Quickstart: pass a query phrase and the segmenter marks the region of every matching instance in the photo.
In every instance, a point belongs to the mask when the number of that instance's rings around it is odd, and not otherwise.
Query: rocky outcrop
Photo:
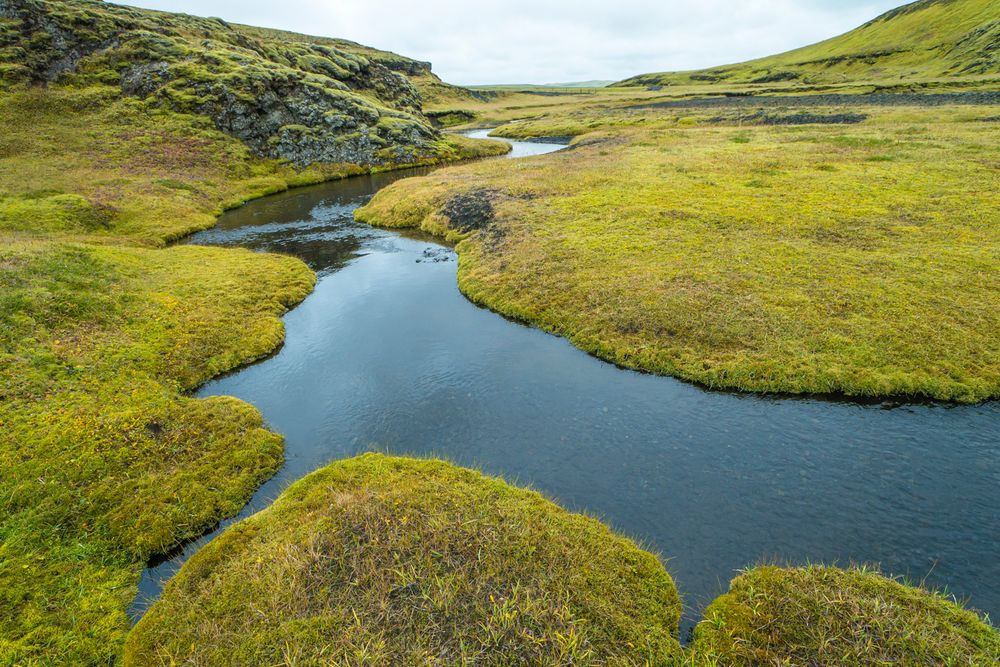
[[[430,65],[340,40],[327,40],[228,24],[222,20],[142,10],[106,4],[97,0],[0,0],[0,77],[52,86],[64,83],[116,85],[124,93],[176,111],[209,116],[218,128],[242,140],[259,156],[288,159],[301,167],[316,162],[347,162],[371,166],[411,162],[432,155],[439,135],[422,113],[420,93],[407,76],[430,76]]]

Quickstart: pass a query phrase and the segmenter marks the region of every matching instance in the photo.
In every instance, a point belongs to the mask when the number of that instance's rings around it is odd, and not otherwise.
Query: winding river
[[[440,457],[537,488],[570,509],[587,511],[662,554],[686,601],[683,636],[738,569],[759,562],[880,562],[885,571],[946,589],[975,608],[1000,618],[1000,402],[971,406],[873,404],[739,395],[709,391],[671,379],[622,370],[586,355],[563,340],[501,318],[466,301],[456,287],[456,254],[430,239],[355,224],[351,213],[382,187],[415,171],[356,178],[283,193],[227,213],[215,228],[195,235],[191,242],[292,253],[304,259],[321,277],[313,295],[285,317],[287,342],[274,357],[203,386],[198,396],[232,395],[258,406],[271,428],[286,436],[286,465],[262,488],[235,521],[266,507],[286,486],[328,463],[368,451]],[[139,617],[170,576],[217,531],[150,567],[144,574],[132,616]],[[515,142],[513,158],[559,149],[552,145]]]

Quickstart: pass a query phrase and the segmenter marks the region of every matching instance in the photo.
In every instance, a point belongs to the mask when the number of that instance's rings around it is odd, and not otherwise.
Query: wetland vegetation
[[[458,245],[460,288],[476,304],[553,332],[607,361],[727,390],[974,403],[1000,398],[1000,120],[997,6],[988,0],[920,0],[835,40],[763,61],[697,73],[644,75],[616,87],[564,95],[530,91],[470,91],[442,83],[425,63],[357,44],[83,0],[0,0],[0,532],[0,664],[116,664],[165,664],[383,663],[706,664],[996,664],[1000,647],[996,629],[949,598],[860,569],[759,567],[742,574],[708,610],[687,650],[678,644],[679,597],[660,560],[591,519],[566,512],[539,495],[440,462],[372,456],[334,464],[295,484],[272,508],[232,528],[192,559],[132,635],[126,613],[144,564],[231,517],[282,464],[282,443],[254,407],[232,398],[195,399],[190,392],[209,379],[272,353],[285,337],[280,316],[310,294],[317,276],[291,256],[167,244],[213,224],[226,208],[292,187],[378,171],[504,154],[506,144],[441,133],[435,126],[497,127],[496,137],[571,137],[570,150],[517,163],[482,161],[395,182],[356,215],[377,226],[421,229]],[[760,101],[745,96],[833,92],[860,98]],[[950,92],[982,96],[932,101],[910,93]],[[884,105],[864,93],[908,93]],[[690,97],[727,98],[702,107]]]
[[[52,662],[75,664],[105,663],[117,654],[130,624],[125,613],[144,563],[234,514],[282,462],[281,437],[263,429],[257,410],[236,400],[193,400],[184,394],[207,379],[272,352],[283,340],[280,315],[310,293],[316,277],[301,261],[288,257],[193,247],[162,248],[168,241],[211,225],[225,208],[294,186],[399,166],[388,162],[293,164],[288,157],[259,155],[245,143],[219,129],[207,113],[126,94],[119,81],[125,68],[136,65],[134,53],[115,60],[105,48],[44,87],[30,80],[62,56],[55,44],[72,37],[82,46],[107,39],[110,33],[149,37],[143,26],[181,36],[212,28],[191,18],[119,8],[98,2],[5,2],[0,3],[6,67],[0,106],[0,339],[2,343],[0,422],[5,436],[0,458],[0,663]],[[432,140],[425,157],[406,158],[406,162],[426,163],[506,151],[506,145],[439,136]],[[374,105],[358,94],[358,105]]]

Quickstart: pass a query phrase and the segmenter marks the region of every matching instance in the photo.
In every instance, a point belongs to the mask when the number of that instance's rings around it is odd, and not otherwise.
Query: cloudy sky
[[[134,6],[220,17],[230,21],[348,39],[434,63],[434,70],[445,80],[458,84],[555,83],[597,79],[617,80],[640,73],[701,68],[773,54],[840,34],[908,0],[494,0],[483,4],[463,0],[197,0],[117,0]]]

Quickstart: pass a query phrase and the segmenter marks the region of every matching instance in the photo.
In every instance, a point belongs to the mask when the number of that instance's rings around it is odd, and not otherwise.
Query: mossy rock
[[[676,639],[681,606],[673,581],[656,558],[593,519],[565,511],[538,494],[442,462],[396,458],[371,454],[329,466],[294,485],[269,509],[225,532],[188,562],[130,636],[126,648],[126,665],[177,664],[217,665],[330,664],[671,664],[683,655]]]
[[[826,567],[785,568],[759,567],[733,580],[729,593],[715,600],[705,612],[705,619],[696,627],[693,651],[700,664],[728,666],[774,665],[929,666],[946,665],[1000,665],[1000,633],[943,595],[908,586],[868,570],[848,570]]]

